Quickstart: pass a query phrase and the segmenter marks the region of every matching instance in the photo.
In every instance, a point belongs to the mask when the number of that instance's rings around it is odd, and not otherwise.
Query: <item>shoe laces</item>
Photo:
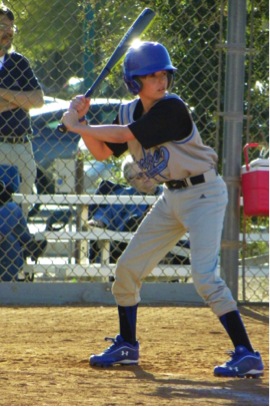
[[[115,338],[111,337],[105,337],[105,341],[107,341],[111,342],[115,344],[117,343],[117,340]]]
[[[118,342],[116,338],[110,337],[105,337],[105,341],[112,342],[112,345],[110,346],[109,347],[105,352],[106,352],[113,349],[119,342]]]
[[[239,358],[244,356],[244,353],[240,353],[236,351],[238,350],[229,350],[224,353],[228,354],[231,358],[231,361],[234,361],[238,359]]]
[[[235,363],[237,359],[237,355],[235,351],[229,350],[223,353],[225,353],[225,354],[230,356],[231,358],[230,360],[226,361],[224,365],[228,366],[233,365],[235,364],[233,363]]]

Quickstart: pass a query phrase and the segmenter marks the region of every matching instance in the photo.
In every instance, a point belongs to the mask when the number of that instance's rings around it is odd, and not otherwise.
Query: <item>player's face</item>
[[[151,98],[155,100],[162,98],[165,94],[168,87],[168,75],[167,71],[163,70],[164,71],[160,71],[140,77],[140,79],[142,83],[142,89],[140,93],[140,97],[143,98]]]
[[[1,15],[3,16],[0,16],[0,52],[2,55],[10,49],[12,44],[14,34],[16,31],[16,26],[14,26],[13,21],[10,21],[5,15]]]

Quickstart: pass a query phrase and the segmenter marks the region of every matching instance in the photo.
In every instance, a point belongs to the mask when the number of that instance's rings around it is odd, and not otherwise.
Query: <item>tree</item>
[[[51,95],[62,96],[64,83],[72,76],[83,77],[85,81],[83,91],[93,82],[127,29],[142,10],[146,7],[154,9],[157,14],[152,26],[142,35],[141,39],[162,42],[169,50],[173,63],[178,69],[175,76],[174,89],[188,104],[205,140],[218,149],[222,144],[219,140],[222,128],[222,120],[220,114],[223,110],[224,80],[225,73],[227,14],[228,1],[211,0],[151,0],[147,1],[131,0],[77,0],[54,0],[48,7],[48,0],[8,0],[5,4],[15,10],[17,24],[20,30],[15,42],[16,48],[27,56],[34,64],[38,76]],[[253,116],[246,125],[256,132],[256,127],[266,131],[268,115],[268,4],[263,0],[247,0],[247,40],[245,113]],[[112,72],[99,91],[99,95],[114,97],[129,97],[122,80],[122,69],[120,64]]]
[[[44,84],[57,89],[62,86],[63,82],[75,72],[81,69],[82,65],[82,40],[83,28],[80,16],[81,10],[78,5],[76,0],[55,0],[48,6],[48,0],[9,0],[4,3],[14,11],[19,32],[14,41],[15,48],[29,58],[33,64],[39,77]]]

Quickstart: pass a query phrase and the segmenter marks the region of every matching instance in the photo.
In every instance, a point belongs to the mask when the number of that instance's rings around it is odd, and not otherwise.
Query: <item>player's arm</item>
[[[14,104],[9,102],[0,96],[0,113],[17,108],[17,105]]]
[[[44,101],[43,97],[43,93],[41,89],[38,89],[26,91],[11,90],[2,88],[0,88],[0,107],[1,111],[10,110],[18,107],[23,109],[28,110],[32,108],[38,108],[43,106]]]
[[[87,134],[84,138],[83,134],[82,137],[87,148],[90,152],[96,159],[96,160],[101,161],[105,160],[110,157],[113,153],[111,149],[102,141],[97,140],[94,138],[88,135]]]
[[[80,122],[78,119],[81,115],[83,111],[81,110],[78,111],[74,109],[70,108],[63,116],[62,121],[68,130],[69,131],[79,134],[83,139],[86,146],[95,158],[100,161],[106,159],[114,153],[112,151],[105,142],[112,143],[117,143],[121,144],[134,139],[134,135],[129,129],[127,125],[104,125],[92,126],[84,122]]]
[[[113,143],[117,143],[121,144],[135,139],[133,133],[129,129],[127,125],[88,125],[84,126],[80,124],[70,129],[69,127],[68,129],[76,133],[80,134],[85,141],[89,137],[93,138],[98,141],[103,142]]]

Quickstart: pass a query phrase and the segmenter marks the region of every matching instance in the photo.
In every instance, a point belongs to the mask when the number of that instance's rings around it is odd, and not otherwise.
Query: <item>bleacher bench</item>
[[[115,264],[110,264],[110,244],[111,240],[129,242],[134,233],[130,232],[118,232],[100,228],[93,228],[85,232],[88,219],[88,208],[90,204],[119,203],[127,204],[134,203],[138,204],[147,202],[150,206],[159,198],[156,196],[133,196],[109,195],[105,197],[101,195],[32,195],[14,194],[14,200],[18,203],[28,203],[31,205],[38,203],[44,205],[50,205],[54,207],[68,206],[74,208],[79,217],[79,222],[76,222],[76,231],[73,224],[72,230],[62,230],[55,232],[51,232],[45,231],[41,233],[41,237],[46,238],[49,247],[61,242],[63,248],[69,241],[77,242],[78,256],[76,264],[67,263],[63,264],[49,263],[27,264],[26,267],[27,272],[44,273],[48,270],[54,270],[55,274],[62,274],[63,278],[70,277],[80,277],[85,276],[89,277],[98,275],[102,277],[107,277],[113,274],[115,268]],[[175,277],[177,269],[177,276],[185,279],[191,276],[190,266],[160,264],[152,271],[151,276],[156,277]],[[100,264],[89,264],[89,241],[98,240],[101,251],[101,260]],[[253,233],[248,237],[250,241],[254,241],[261,240],[261,235],[258,233]],[[181,248],[175,246],[175,253],[180,254]],[[265,234],[264,240],[269,240],[269,235]],[[238,239],[243,239],[242,233]],[[187,252],[185,250],[183,254],[187,256]]]

